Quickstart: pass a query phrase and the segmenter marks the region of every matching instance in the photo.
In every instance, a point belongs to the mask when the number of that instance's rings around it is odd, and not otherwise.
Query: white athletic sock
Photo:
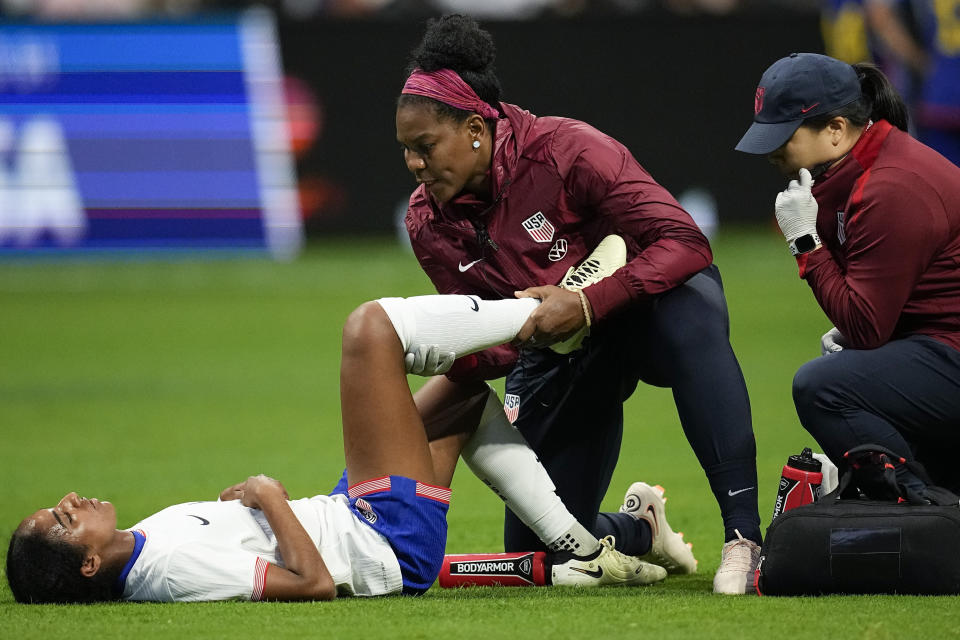
[[[405,353],[411,353],[420,345],[437,345],[441,352],[453,352],[459,357],[509,342],[514,338],[530,314],[540,302],[533,298],[490,301],[473,296],[457,295],[430,295],[407,298],[382,298],[377,301],[387,314],[401,340]]]
[[[580,555],[587,555],[600,547],[597,539],[584,528],[567,509],[555,492],[555,486],[540,462],[521,434],[508,421],[497,393],[491,389],[477,430],[464,447],[461,456],[476,476],[491,488],[520,520],[526,525],[553,551],[568,550]]]

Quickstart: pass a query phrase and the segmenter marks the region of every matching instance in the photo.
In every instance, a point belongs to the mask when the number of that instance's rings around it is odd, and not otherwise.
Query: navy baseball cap
[[[834,111],[861,98],[860,82],[854,68],[846,63],[824,55],[809,53],[794,53],[777,61],[766,70],[762,76],[755,95],[755,114],[753,123],[736,146],[736,150],[752,154],[765,155],[774,151],[787,142],[804,120]]]

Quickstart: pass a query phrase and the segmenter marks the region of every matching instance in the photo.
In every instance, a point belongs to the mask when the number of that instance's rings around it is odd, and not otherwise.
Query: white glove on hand
[[[441,353],[438,345],[421,345],[413,351],[405,354],[405,366],[407,373],[429,377],[443,374],[449,371],[457,355],[453,352],[447,352]]]
[[[799,181],[795,180],[790,181],[786,190],[778,194],[775,204],[775,213],[777,221],[788,243],[791,243],[799,237],[816,234],[816,221],[818,210],[818,205],[811,192],[811,188],[814,182],[809,171],[805,168],[799,170]]]
[[[848,345],[847,340],[837,328],[835,326],[821,337],[821,355],[827,355],[841,351]]]

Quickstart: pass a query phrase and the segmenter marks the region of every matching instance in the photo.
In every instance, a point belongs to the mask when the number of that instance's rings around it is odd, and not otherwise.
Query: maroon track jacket
[[[817,230],[826,248],[798,257],[800,276],[807,281],[822,309],[854,348],[868,349],[914,334],[925,334],[960,351],[960,168],[882,119],[868,129],[843,161],[826,172],[813,186],[813,194],[819,205]]]
[[[570,267],[579,264],[607,234],[622,235],[628,247],[628,264],[609,278],[584,290],[598,323],[620,308],[675,288],[713,261],[708,241],[678,202],[641,167],[624,145],[580,121],[556,117],[538,117],[513,105],[500,103],[506,117],[497,121],[491,172],[493,202],[485,202],[464,194],[441,206],[421,185],[411,195],[406,222],[416,257],[440,294],[472,294],[488,299],[513,298],[513,291],[559,282]],[[507,374],[518,356],[513,348],[505,344],[455,364],[456,377],[495,378]]]

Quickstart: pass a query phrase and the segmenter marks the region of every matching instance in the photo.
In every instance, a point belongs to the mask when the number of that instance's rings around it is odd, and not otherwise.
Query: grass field
[[[320,241],[292,265],[259,261],[100,263],[0,263],[0,488],[0,544],[5,553],[10,533],[22,517],[73,490],[115,502],[122,528],[171,503],[215,497],[221,488],[257,472],[279,477],[294,497],[329,491],[342,468],[338,398],[339,331],[344,318],[358,303],[378,297],[432,292],[413,259],[390,240]],[[341,600],[319,604],[220,603],[163,605],[21,606],[14,604],[4,579],[0,585],[0,638],[71,637],[184,637],[499,638],[649,637],[769,638],[778,635],[851,638],[944,637],[960,635],[960,611],[953,597],[720,598],[709,592],[722,541],[719,514],[704,477],[681,432],[669,391],[642,386],[628,403],[622,456],[603,507],[616,510],[626,486],[639,479],[666,486],[671,524],[694,543],[701,571],[644,589],[516,589],[432,590],[420,599]],[[760,477],[760,511],[767,525],[782,463],[811,442],[796,422],[789,387],[796,367],[818,354],[818,338],[828,327],[781,240],[774,233],[733,230],[714,241],[716,260],[724,275],[732,322],[732,338],[751,393]],[[500,551],[501,503],[463,468],[454,481],[448,552]]]

